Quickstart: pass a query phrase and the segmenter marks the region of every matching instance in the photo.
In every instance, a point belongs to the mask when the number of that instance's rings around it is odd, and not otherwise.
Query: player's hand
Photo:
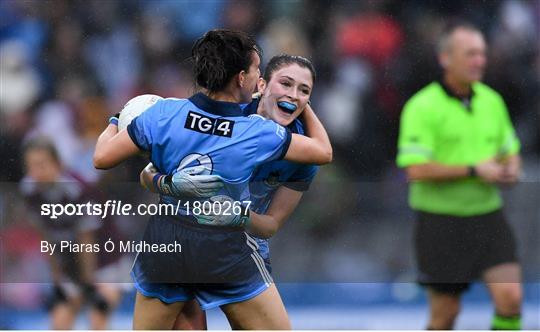
[[[154,166],[152,162],[148,163],[146,167],[144,169],[145,172],[152,173],[150,174],[156,173],[158,172],[157,168]]]
[[[118,126],[119,119],[120,115],[120,112],[117,113],[109,118],[109,124],[114,124],[112,125]]]
[[[213,207],[216,202],[221,207],[216,211],[221,211],[223,214],[214,214],[213,209],[210,214],[203,214],[195,215],[198,223],[204,225],[219,226],[246,227],[250,221],[250,216],[249,209],[242,206],[239,214],[237,209],[228,209],[225,213],[225,206],[233,207],[235,201],[231,197],[224,195],[219,195],[210,198],[210,202]]]
[[[484,181],[490,183],[494,183],[503,181],[504,171],[504,167],[499,163],[493,159],[489,159],[476,165],[475,168],[477,175]]]
[[[196,166],[183,169],[171,176],[165,176],[160,181],[159,187],[165,192],[170,191],[170,194],[174,196],[194,197],[205,198],[214,196],[223,188],[224,183],[221,177],[217,175],[207,175],[201,174],[205,171],[205,166]]]

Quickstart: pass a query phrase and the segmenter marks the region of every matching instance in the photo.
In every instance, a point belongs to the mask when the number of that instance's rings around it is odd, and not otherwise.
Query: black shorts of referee
[[[439,292],[458,295],[465,291],[473,281],[479,279],[486,270],[497,265],[505,263],[518,262],[515,239],[501,209],[491,213],[472,217],[460,217],[435,214],[417,211],[417,218],[415,230],[415,250],[419,273],[418,280],[420,284]]]

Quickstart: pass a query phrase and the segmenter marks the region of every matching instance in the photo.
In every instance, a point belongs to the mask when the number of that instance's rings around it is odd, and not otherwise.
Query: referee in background
[[[409,204],[417,213],[415,232],[415,249],[419,272],[419,282],[427,288],[431,311],[428,329],[451,329],[460,309],[460,297],[473,280],[483,279],[496,306],[491,329],[502,330],[518,330],[521,326],[520,314],[522,297],[521,282],[521,271],[516,254],[515,240],[502,211],[502,200],[497,186],[518,182],[521,166],[519,154],[520,144],[516,136],[503,100],[497,92],[480,82],[486,62],[486,46],[482,33],[470,24],[458,24],[448,28],[440,38],[438,48],[439,62],[443,69],[443,77],[420,90],[406,103],[401,116],[397,163],[399,167],[405,168],[410,185],[409,192]]]

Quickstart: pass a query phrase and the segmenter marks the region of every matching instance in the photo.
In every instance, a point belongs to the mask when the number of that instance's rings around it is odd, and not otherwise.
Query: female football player
[[[308,188],[317,171],[317,166],[298,164],[287,161],[273,161],[259,166],[250,179],[251,205],[251,221],[246,229],[257,241],[251,243],[256,246],[259,254],[264,261],[266,269],[271,272],[268,243],[266,239],[272,236],[284,223],[297,206],[303,194]],[[311,62],[302,57],[283,54],[274,57],[269,61],[263,78],[259,80],[258,89],[260,95],[244,109],[244,115],[259,114],[289,128],[293,133],[304,134],[303,124],[297,118],[306,108],[311,112],[308,103],[315,79],[315,71]],[[172,192],[179,196],[194,195],[209,197],[216,193],[223,185],[218,176],[181,173],[165,180],[165,176],[154,170],[150,164],[141,173],[141,184],[149,190],[164,194]],[[195,301],[188,303],[177,319],[175,329],[206,329],[206,316]],[[206,223],[224,224],[228,220],[218,220],[217,216],[212,217],[204,216]],[[294,107],[284,108],[283,102],[290,103]],[[170,188],[163,188],[164,185]]]
[[[187,99],[168,99],[159,101],[139,116],[124,130],[118,132],[114,118],[98,139],[94,156],[94,167],[104,169],[111,168],[140,151],[149,151],[151,161],[160,173],[171,175],[195,164],[203,165],[208,173],[220,175],[226,184],[220,193],[240,202],[249,199],[249,179],[254,169],[262,163],[283,158],[295,162],[323,164],[332,160],[332,148],[321,124],[313,113],[304,115],[305,126],[311,137],[294,134],[275,123],[258,116],[244,117],[239,104],[249,102],[259,77],[260,52],[255,42],[243,33],[224,30],[214,30],[207,33],[195,43],[192,51],[196,82],[205,90]],[[290,329],[290,324],[280,296],[260,261],[256,257],[257,251],[245,233],[236,227],[199,225],[187,208],[180,211],[180,215],[151,217],[142,240],[150,244],[169,244],[177,242],[182,244],[182,253],[138,252],[132,273],[138,291],[135,305],[134,329],[170,329],[186,302],[196,298],[204,309],[220,306],[234,329]],[[179,202],[174,197],[162,195],[161,200],[168,203]],[[243,214],[239,220],[249,220]],[[186,202],[197,202],[193,199]]]

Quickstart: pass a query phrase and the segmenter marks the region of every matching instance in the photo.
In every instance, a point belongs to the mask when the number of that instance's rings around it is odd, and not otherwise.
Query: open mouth
[[[277,105],[280,109],[286,113],[291,114],[295,112],[297,108],[298,107],[294,104],[286,101],[279,101],[277,104]]]

